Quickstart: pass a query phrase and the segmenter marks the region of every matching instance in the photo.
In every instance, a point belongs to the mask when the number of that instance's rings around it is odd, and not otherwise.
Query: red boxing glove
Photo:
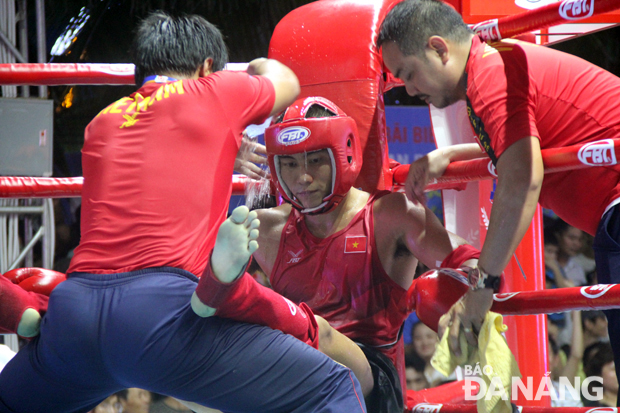
[[[66,280],[65,274],[52,270],[40,268],[20,268],[11,270],[3,274],[5,278],[9,279],[13,284],[17,284],[27,291],[33,292],[49,296],[54,288],[61,282]]]
[[[60,283],[66,280],[65,274],[56,271],[38,268],[26,268],[23,270],[32,270],[30,276],[19,283],[18,285],[27,291],[41,294],[49,296],[54,288]]]
[[[426,273],[414,280],[412,285],[408,291],[408,297],[407,306],[409,311],[415,311],[419,319],[430,328],[437,331],[439,318],[443,315],[469,290],[469,286],[467,282],[467,274],[460,270],[444,269],[427,271]]]
[[[39,268],[18,268],[6,272],[2,275],[8,279],[14,284],[18,284],[28,278],[35,274],[39,274],[41,270],[46,270]]]
[[[38,333],[38,324],[20,323],[27,309],[33,309],[42,315],[47,311],[48,297],[52,291],[58,284],[66,279],[65,274],[50,270],[39,268],[22,268],[9,271],[0,278],[0,333],[19,333],[18,326],[22,325],[24,337],[32,337]]]

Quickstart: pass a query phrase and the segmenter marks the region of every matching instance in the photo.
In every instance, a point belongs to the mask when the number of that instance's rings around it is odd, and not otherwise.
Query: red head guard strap
[[[349,117],[331,101],[320,97],[308,97],[296,101],[285,111],[282,120],[269,126],[265,132],[265,139],[269,165],[277,187],[282,197],[303,213],[316,214],[327,212],[335,207],[344,197],[354,183],[361,169],[362,161],[361,151],[357,127],[355,121]],[[332,163],[332,182],[331,193],[327,195],[319,206],[305,209],[294,196],[281,178],[280,173],[278,156],[319,151],[324,149],[328,150]],[[308,111],[313,105],[318,105],[332,112],[335,116],[316,118],[305,118]]]

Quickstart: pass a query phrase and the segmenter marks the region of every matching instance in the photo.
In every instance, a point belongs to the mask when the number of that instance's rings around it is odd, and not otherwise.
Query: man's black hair
[[[462,43],[468,40],[472,31],[464,22],[460,14],[450,6],[438,0],[405,0],[398,4],[388,13],[381,26],[377,41],[377,48],[390,41],[395,42],[404,56],[413,55],[421,56],[427,42],[431,36],[437,35],[457,43]]]
[[[170,74],[177,74],[191,76],[202,66],[207,58],[213,58],[212,68],[213,72],[223,69],[228,59],[227,49],[220,31],[212,24],[202,17],[197,15],[187,15],[173,16],[160,11],[156,11],[150,14],[139,26],[135,34],[132,50],[135,67],[135,80],[137,85],[141,86],[145,77],[153,75]]]

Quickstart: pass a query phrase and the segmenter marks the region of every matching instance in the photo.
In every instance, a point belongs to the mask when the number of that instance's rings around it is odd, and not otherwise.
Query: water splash
[[[270,200],[270,180],[265,178],[261,178],[258,180],[250,180],[246,186],[245,191],[245,205],[251,209],[261,208],[267,206]],[[244,135],[244,140],[248,143],[242,146],[242,156],[246,159],[250,154],[255,152],[256,145],[258,142],[258,136]],[[270,173],[268,165],[259,165],[260,168],[267,173]]]

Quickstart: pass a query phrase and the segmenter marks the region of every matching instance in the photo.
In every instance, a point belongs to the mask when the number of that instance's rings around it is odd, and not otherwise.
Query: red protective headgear
[[[282,120],[269,126],[265,131],[265,140],[269,166],[276,185],[282,197],[303,213],[318,214],[326,212],[337,206],[355,182],[361,170],[362,162],[360,143],[356,123],[331,101],[320,97],[309,97],[298,100],[286,109]],[[312,152],[327,149],[332,163],[332,180],[331,193],[323,198],[323,202],[317,207],[304,209],[283,181],[280,174],[278,156]],[[315,118],[305,118],[308,111],[313,105],[318,105],[332,112],[335,116]]]

